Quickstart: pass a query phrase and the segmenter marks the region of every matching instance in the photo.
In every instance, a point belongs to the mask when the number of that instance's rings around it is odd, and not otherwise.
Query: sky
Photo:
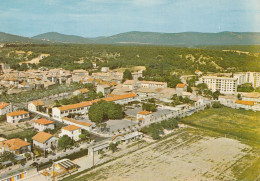
[[[120,33],[132,31],[159,32],[173,33],[184,32],[220,32],[224,31],[247,32],[260,32],[260,0],[0,0],[0,32],[4,32],[29,37],[48,32],[57,32],[65,34],[82,36],[87,37],[108,36]]]

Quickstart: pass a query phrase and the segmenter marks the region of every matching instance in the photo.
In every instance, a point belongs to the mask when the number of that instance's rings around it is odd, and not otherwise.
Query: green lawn
[[[26,138],[28,142],[32,141],[32,137],[38,133],[33,129],[25,129],[25,130],[21,132],[8,135],[8,137],[6,138],[10,139],[15,138],[19,138],[24,140]]]
[[[260,112],[256,112],[239,109],[233,109],[224,107],[222,108],[211,108],[192,115],[183,119],[182,122],[194,126],[204,128],[222,133],[228,136],[232,136],[239,139],[243,139],[248,141],[251,143],[257,143],[257,145],[260,145]]]

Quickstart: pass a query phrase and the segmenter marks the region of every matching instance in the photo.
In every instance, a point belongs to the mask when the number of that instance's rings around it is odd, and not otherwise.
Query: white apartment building
[[[237,73],[233,75],[234,76],[232,77],[237,79],[237,85],[241,85],[247,83],[247,81],[246,74],[244,73]]]
[[[235,73],[233,77],[238,79],[238,85],[241,85],[247,83],[251,83],[254,88],[259,87],[260,87],[260,72],[243,72],[239,73]]]
[[[246,79],[247,83],[252,83],[252,85],[254,88],[259,87],[260,87],[260,72],[246,72]]]
[[[0,115],[4,115],[11,112],[12,111],[12,107],[11,104],[4,102],[0,102]]]
[[[210,76],[204,76],[200,78],[200,80],[201,82],[207,84],[208,88],[213,92],[218,91],[223,94],[235,94],[237,91],[237,79],[235,78],[224,77]]]
[[[19,110],[19,111],[9,113],[5,116],[7,116],[7,122],[10,123],[18,123],[19,121],[29,119],[29,112],[23,110]]]
[[[59,135],[59,137],[61,137],[65,135],[69,136],[71,138],[76,141],[80,140],[79,136],[81,133],[81,128],[77,126],[73,125],[68,125],[70,126],[62,127],[61,131],[62,131]]]

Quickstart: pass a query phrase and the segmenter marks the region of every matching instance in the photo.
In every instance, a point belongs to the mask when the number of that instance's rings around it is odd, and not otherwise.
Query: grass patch
[[[7,136],[7,139],[18,138],[23,139],[24,141],[25,137],[29,143],[30,142],[32,141],[32,137],[36,134],[38,133],[33,129],[26,129],[22,131],[17,133],[11,134]]]
[[[234,109],[223,107],[224,108],[213,109],[213,108],[202,111],[185,118],[183,118],[182,122],[196,127],[204,128],[224,134],[228,136],[232,136],[236,138],[244,139],[254,144],[260,145],[260,112],[256,112],[239,109]]]

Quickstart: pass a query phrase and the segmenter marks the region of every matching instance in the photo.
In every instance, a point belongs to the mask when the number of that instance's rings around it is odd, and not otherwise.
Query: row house
[[[140,81],[140,87],[147,88],[167,88],[167,83],[166,82],[162,82],[148,81]]]
[[[98,99],[91,101],[85,101],[80,103],[69,105],[65,105],[60,107],[56,107],[52,108],[52,115],[54,118],[58,118],[60,119],[69,115],[70,114],[76,114],[74,113],[80,114],[84,114],[88,113],[90,106],[97,102],[101,100],[108,101],[112,101],[116,103],[117,104],[122,104],[120,105],[127,104],[136,100],[137,100],[137,95],[133,93],[127,93],[129,94],[117,95],[109,95],[110,97],[99,99]]]
[[[105,98],[101,99],[107,101],[112,101],[116,103],[117,104],[123,105],[137,100],[137,95],[134,93],[127,93],[129,94],[117,95],[110,95],[110,97]]]
[[[260,105],[255,103],[254,101],[248,101],[240,100],[236,100],[235,103],[235,107],[233,107],[237,109],[242,108],[247,110],[260,111]]]
[[[65,105],[60,107],[56,107],[52,108],[52,115],[54,118],[58,118],[60,119],[69,115],[70,114],[76,114],[74,113],[80,114],[84,114],[88,113],[88,111],[90,107],[92,104],[97,102],[101,100],[96,99],[98,100],[89,101],[85,101],[80,103],[69,105]]]
[[[29,119],[29,112],[22,110],[18,110],[20,111],[13,112],[6,114],[7,118],[7,122],[10,123],[19,123],[17,122]]]
[[[62,117],[62,122],[69,125],[74,125],[85,129],[85,130],[89,131],[95,126],[91,124],[91,123],[83,121],[78,121],[74,119],[66,117]]]
[[[253,92],[251,93],[242,93],[241,96],[242,100],[248,101],[252,101],[260,104],[260,93],[258,92]]]

